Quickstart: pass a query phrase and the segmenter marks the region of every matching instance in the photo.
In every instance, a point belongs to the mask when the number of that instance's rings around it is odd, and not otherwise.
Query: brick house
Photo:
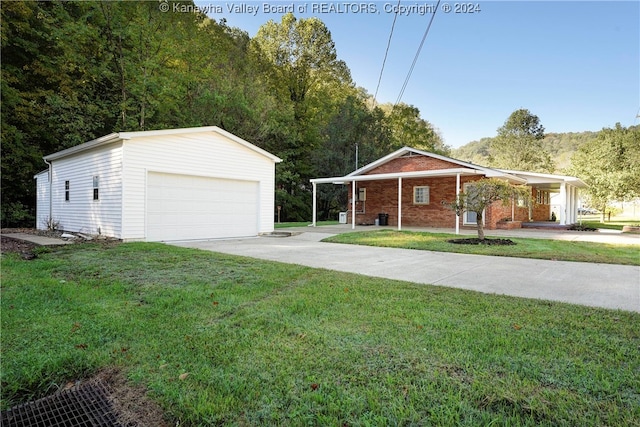
[[[549,221],[551,214],[550,198],[552,193],[560,193],[560,224],[564,225],[576,222],[579,194],[579,189],[587,186],[577,178],[567,176],[494,169],[407,147],[398,150],[343,177],[319,178],[311,180],[313,187],[313,226],[316,220],[316,188],[318,184],[350,184],[347,221],[353,225],[371,225],[382,222],[398,227],[407,226],[456,228],[475,225],[476,220],[474,212],[466,212],[459,217],[443,203],[455,200],[457,194],[474,181],[487,177],[503,179],[514,185],[526,185],[530,187],[533,199],[536,203],[531,208],[515,201],[505,207],[501,202],[496,202],[487,209],[484,216],[485,229],[497,229],[506,219],[511,222],[526,221]]]

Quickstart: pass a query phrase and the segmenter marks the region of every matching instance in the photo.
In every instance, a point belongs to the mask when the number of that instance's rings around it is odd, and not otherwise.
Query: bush
[[[11,227],[32,226],[35,219],[34,215],[29,210],[26,206],[19,202],[11,202],[6,204],[2,203],[1,214],[1,219],[2,227]]]

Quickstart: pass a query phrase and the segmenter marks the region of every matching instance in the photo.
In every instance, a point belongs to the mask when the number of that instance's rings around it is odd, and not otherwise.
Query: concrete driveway
[[[472,290],[479,292],[565,302],[589,306],[640,312],[640,267],[604,264],[597,264],[473,255],[326,243],[319,242],[325,238],[336,234],[335,230],[319,228],[307,229],[292,237],[263,237],[229,240],[170,242],[174,245],[295,264],[391,279]]]

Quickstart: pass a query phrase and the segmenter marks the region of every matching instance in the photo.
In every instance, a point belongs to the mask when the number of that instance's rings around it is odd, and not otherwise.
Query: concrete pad
[[[42,246],[49,246],[64,245],[72,243],[61,239],[42,236],[29,234],[25,233],[10,233],[1,235],[3,236],[19,240],[27,241]]]
[[[640,267],[632,266],[555,261],[460,254],[403,249],[372,247],[319,242],[325,238],[336,234],[317,228],[294,236],[285,238],[267,238],[263,237],[233,240],[194,241],[169,243],[174,245],[295,264],[384,278],[472,290],[482,292],[564,302],[589,306],[640,312]]]

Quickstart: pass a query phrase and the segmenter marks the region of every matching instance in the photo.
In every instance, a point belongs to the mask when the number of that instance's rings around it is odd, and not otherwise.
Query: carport
[[[397,180],[398,220],[397,229],[402,230],[402,185],[403,179],[416,178],[445,177],[450,177],[455,180],[456,196],[460,193],[461,189],[460,181],[460,177],[466,175],[471,175],[486,176],[486,172],[467,168],[455,168],[449,169],[403,172],[365,175],[349,175],[341,177],[335,177],[311,179],[313,195],[312,218],[312,226],[316,227],[317,217],[317,184],[328,184],[341,185],[351,183],[351,198],[356,193],[356,182],[383,180]],[[351,227],[355,230],[356,207],[356,203],[351,203]],[[458,214],[456,214],[455,226],[456,234],[459,234],[459,229],[460,223]]]

